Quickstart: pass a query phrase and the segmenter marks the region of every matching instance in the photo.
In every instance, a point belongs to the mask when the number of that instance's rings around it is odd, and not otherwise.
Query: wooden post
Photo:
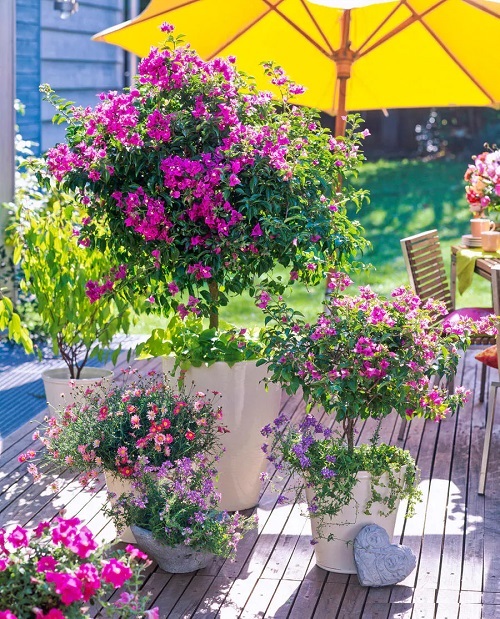
[[[15,180],[15,113],[14,109],[15,89],[15,44],[16,32],[15,9],[15,0],[1,0],[0,5],[0,110],[1,127],[0,136],[0,204],[14,200]],[[8,217],[8,209],[0,208],[0,287],[7,287],[9,296],[13,297],[14,287],[11,254],[5,246],[5,229]]]

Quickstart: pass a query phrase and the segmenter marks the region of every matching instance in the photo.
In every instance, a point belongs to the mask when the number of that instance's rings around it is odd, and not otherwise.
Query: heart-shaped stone
[[[360,583],[364,586],[378,587],[396,584],[401,581],[416,568],[416,557],[408,546],[391,544],[387,532],[382,527],[373,524],[363,527],[354,540],[354,558]]]

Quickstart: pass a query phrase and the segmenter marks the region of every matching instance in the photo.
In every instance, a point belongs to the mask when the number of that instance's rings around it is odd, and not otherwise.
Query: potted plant
[[[87,386],[106,377],[108,384],[113,374],[110,370],[88,367],[87,363],[91,357],[102,357],[117,333],[127,332],[135,317],[132,303],[121,294],[92,304],[86,293],[86,286],[89,279],[103,276],[114,268],[108,252],[92,249],[80,238],[78,229],[85,212],[81,204],[75,201],[70,193],[63,192],[53,182],[47,191],[24,191],[19,195],[13,221],[8,230],[8,241],[13,247],[14,262],[20,266],[21,272],[20,288],[28,300],[32,301],[42,332],[50,341],[53,353],[60,356],[66,367],[46,370],[42,375],[48,402],[52,409],[58,410],[72,401],[71,390],[76,380]],[[19,340],[19,332],[24,334],[21,341],[28,352],[34,349],[20,318],[8,334]],[[119,351],[119,346],[114,353],[114,359]],[[116,277],[120,269],[115,269]]]
[[[381,522],[391,538],[399,498],[409,498],[411,508],[419,493],[415,490],[416,468],[410,454],[398,448],[378,443],[377,431],[371,444],[355,446],[355,428],[358,420],[372,418],[381,420],[393,411],[408,419],[417,416],[439,421],[464,402],[468,393],[461,387],[453,394],[431,382],[433,376],[453,376],[459,359],[458,347],[466,348],[473,325],[438,322],[446,313],[445,307],[431,302],[423,303],[409,289],[401,288],[394,291],[391,299],[380,298],[366,286],[355,297],[341,294],[352,283],[344,273],[333,273],[330,280],[331,294],[316,322],[309,324],[282,301],[270,302],[264,310],[269,324],[264,336],[266,346],[265,353],[270,359],[271,380],[276,381],[291,395],[301,389],[309,411],[314,406],[320,407],[338,423],[339,432],[324,427],[310,414],[297,426],[289,426],[282,417],[263,429],[263,434],[271,438],[265,448],[273,462],[289,471],[300,473],[305,484],[312,518],[317,563],[325,569],[347,573],[356,573],[351,543],[364,524],[375,522],[379,511],[394,516]]]
[[[191,572],[207,566],[217,556],[234,558],[238,543],[245,530],[253,526],[255,519],[243,517],[237,512],[230,514],[219,509],[220,493],[216,492],[215,479],[217,474],[215,458],[200,451],[191,457],[168,460],[158,467],[148,465],[134,475],[133,492],[122,494],[109,514],[119,530],[129,525],[137,541],[138,546],[156,560],[161,568],[168,572],[179,573]]]
[[[93,486],[100,472],[104,474],[111,504],[124,492],[130,492],[133,479],[147,462],[151,466],[159,466],[167,460],[175,460],[200,452],[213,453],[219,442],[219,436],[227,430],[222,423],[221,408],[213,405],[216,394],[208,396],[200,391],[195,394],[177,393],[166,382],[163,376],[153,372],[145,376],[137,375],[134,370],[126,370],[128,380],[119,388],[116,384],[105,394],[97,390],[87,396],[84,403],[78,402],[65,408],[60,416],[48,419],[46,424],[35,432],[34,439],[40,439],[45,448],[41,459],[42,470],[59,466],[80,472],[80,483],[84,486]],[[36,462],[37,452],[30,450],[20,456],[22,461],[29,461],[28,470],[37,481],[43,477],[40,468]],[[121,534],[122,541],[136,541],[128,529]]]
[[[254,297],[258,278],[271,290],[279,294],[299,281],[311,286],[321,284],[333,265],[345,264],[366,246],[359,223],[350,221],[345,208],[350,201],[359,206],[366,193],[348,184],[363,159],[359,146],[367,133],[359,130],[359,117],[353,117],[344,136],[336,138],[320,125],[318,112],[290,104],[290,97],[303,91],[272,63],[265,63],[264,70],[283,95],[280,103],[272,100],[270,93],[258,91],[253,80],[237,71],[234,58],[204,61],[165,25],[166,43],[142,59],[134,86],[121,92],[102,93],[100,103],[93,108],[74,108],[57,97],[47,84],[41,89],[58,110],[54,120],[68,123],[66,141],[49,150],[46,157],[49,174],[78,194],[89,214],[80,232],[92,247],[106,247],[124,270],[125,278],[113,282],[112,289],[93,279],[87,291],[93,301],[125,289],[129,298],[149,299],[147,310],[170,317],[173,311],[180,317],[199,316],[209,322],[203,326],[215,332],[199,336],[225,338],[218,314],[233,296],[247,292]],[[242,435],[236,450],[228,449],[224,459],[254,438],[253,452],[258,453],[259,434],[246,428],[243,422],[258,413],[231,409],[234,398],[221,390],[226,421],[233,437]],[[222,385],[239,384],[248,372],[251,383],[239,391],[265,394],[261,380],[267,372],[248,359],[244,365],[254,364],[251,370],[241,369],[240,363],[213,365],[228,375]],[[252,507],[257,501],[260,482],[242,502],[236,486],[234,498],[222,493],[229,509]],[[260,406],[270,420],[276,417],[280,394],[271,391],[270,402]],[[151,345],[157,353],[169,335],[157,330]],[[246,460],[235,458],[226,468],[246,468]],[[212,383],[212,376],[201,379],[200,389]]]
[[[218,435],[224,433],[221,408],[214,405],[215,393],[208,396],[204,393],[189,394],[175,392],[165,380],[163,375],[152,372],[143,377],[131,369],[123,371],[127,379],[122,386],[114,385],[104,396],[98,392],[91,393],[84,405],[77,403],[66,407],[60,417],[52,417],[35,432],[34,440],[40,439],[45,448],[42,458],[43,469],[61,465],[80,472],[80,483],[84,486],[91,485],[102,470],[107,474],[108,484],[131,479],[146,461],[150,466],[160,466],[165,460],[175,460],[200,452],[213,453],[218,443]],[[38,454],[31,450],[20,457],[24,460],[30,460],[29,472],[37,479],[41,479],[41,474],[34,460]],[[123,486],[119,484],[117,494],[121,493]]]
[[[129,546],[122,551],[98,544],[88,527],[82,525],[78,518],[66,519],[58,517],[54,523],[42,522],[31,530],[17,525],[9,530],[0,529],[0,618],[5,619],[59,619],[67,618],[76,619],[88,617],[90,607],[101,611],[107,616],[115,616],[118,611],[121,618],[158,619],[158,608],[145,611],[150,597],[139,592],[143,568],[148,565],[146,555],[136,548]],[[117,588],[121,588],[121,596],[109,598]]]
[[[473,163],[469,164],[464,176],[466,183],[465,191],[467,200],[471,211],[478,217],[482,217],[485,211],[489,210],[500,211],[500,150],[494,150],[496,146],[476,156],[472,157]]]

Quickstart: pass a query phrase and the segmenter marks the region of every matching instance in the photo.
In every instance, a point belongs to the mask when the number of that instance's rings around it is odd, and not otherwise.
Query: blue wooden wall
[[[42,152],[64,138],[64,125],[57,126],[52,124],[53,108],[41,100],[38,89],[39,83],[48,83],[61,96],[83,106],[92,105],[97,101],[96,94],[102,91],[122,88],[124,84],[124,52],[119,48],[105,44],[91,41],[91,36],[101,30],[123,21],[125,0],[79,0],[79,11],[66,20],[60,19],[60,13],[54,10],[54,0],[16,0],[17,20],[16,89],[17,96],[26,106],[26,115],[18,120],[23,138],[39,141]]]
[[[16,5],[16,96],[26,107],[25,115],[18,114],[17,121],[23,138],[41,144],[41,118],[40,99],[38,88],[40,81],[40,0],[17,0]]]

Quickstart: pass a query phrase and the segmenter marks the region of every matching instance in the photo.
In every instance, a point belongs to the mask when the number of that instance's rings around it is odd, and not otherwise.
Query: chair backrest
[[[492,289],[493,311],[496,316],[500,316],[500,265],[492,266],[492,281],[491,279]],[[500,330],[496,337],[497,353],[498,367],[499,377],[500,379]]]
[[[405,238],[400,241],[410,283],[410,285],[417,295],[424,301],[430,298],[443,302],[450,313],[453,309],[453,303],[445,269],[437,230],[431,230],[409,237]]]

